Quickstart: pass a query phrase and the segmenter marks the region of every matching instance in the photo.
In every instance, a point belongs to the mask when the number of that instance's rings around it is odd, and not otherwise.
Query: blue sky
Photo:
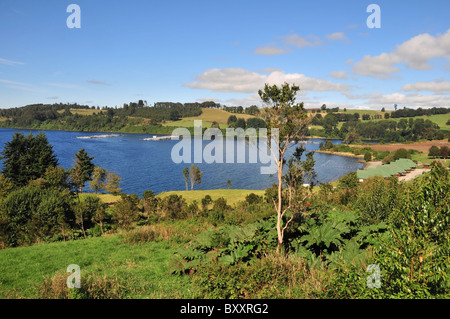
[[[450,2],[445,0],[371,1],[356,0],[334,1],[251,1],[195,1],[150,1],[48,0],[44,1],[2,0],[0,4],[0,108],[15,107],[35,103],[74,102],[96,106],[120,106],[131,101],[145,100],[150,104],[161,101],[186,102],[213,100],[226,105],[261,105],[257,92],[265,83],[280,84],[286,81],[301,86],[298,101],[304,101],[307,108],[323,105],[352,108],[393,109],[393,105],[412,107],[450,106]],[[365,10],[370,3],[378,4],[381,10],[381,28],[368,28],[366,21],[370,14]],[[81,28],[67,28],[66,21],[71,13],[65,11],[72,2],[81,8]]]

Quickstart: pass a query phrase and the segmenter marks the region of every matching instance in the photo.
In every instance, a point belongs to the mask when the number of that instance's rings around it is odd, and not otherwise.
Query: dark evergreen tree
[[[54,153],[52,145],[50,145],[44,133],[40,133],[36,135],[30,134],[25,136],[21,133],[15,133],[12,140],[6,143],[0,157],[3,161],[3,165],[2,174],[7,178],[9,178],[17,187],[25,186],[30,180],[34,180],[43,177],[48,167],[55,167],[58,165],[58,161]]]

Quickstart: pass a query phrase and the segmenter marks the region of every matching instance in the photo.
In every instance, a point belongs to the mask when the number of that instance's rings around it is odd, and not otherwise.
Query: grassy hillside
[[[136,245],[124,243],[122,235],[113,235],[74,241],[40,244],[31,246],[0,250],[0,298],[40,298],[46,291],[43,287],[45,281],[48,286],[51,279],[54,288],[59,284],[64,288],[67,268],[70,264],[79,265],[81,270],[81,280],[88,280],[96,284],[98,288],[113,297],[117,290],[123,291],[123,287],[126,287],[127,298],[194,298],[194,292],[188,277],[168,276],[170,258],[179,246],[171,241],[163,241],[149,242]]]
[[[228,112],[224,110],[217,109],[211,108],[202,108],[203,113],[199,116],[195,117],[190,117],[184,118],[178,121],[166,121],[163,126],[180,127],[194,127],[194,120],[202,120],[203,127],[209,128],[214,120],[220,124],[220,128],[228,128],[227,121],[230,115],[234,115],[238,118],[242,118],[246,119],[254,117],[254,116],[246,114],[237,114]]]

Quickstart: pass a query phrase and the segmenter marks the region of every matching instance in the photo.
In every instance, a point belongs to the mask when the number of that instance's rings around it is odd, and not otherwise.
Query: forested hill
[[[49,120],[66,119],[72,115],[81,114],[89,115],[98,114],[103,114],[111,117],[116,116],[128,116],[148,118],[154,119],[155,122],[160,122],[166,120],[175,120],[183,117],[196,116],[200,115],[203,107],[212,107],[211,102],[197,103],[188,103],[158,102],[153,106],[147,106],[143,99],[136,102],[131,102],[128,104],[124,104],[122,108],[104,106],[100,110],[100,107],[90,107],[86,105],[70,104],[35,104],[17,108],[1,109],[0,114],[3,120],[7,119],[13,124],[28,126],[35,122],[43,122]],[[71,113],[71,110],[80,110],[80,112]],[[92,110],[91,112],[87,112],[87,110]]]
[[[155,128],[165,121],[175,121],[185,117],[190,117],[202,115],[202,108],[220,107],[221,106],[213,102],[191,103],[157,102],[152,106],[148,106],[146,101],[140,100],[137,102],[131,102],[119,108],[115,107],[90,107],[86,105],[72,104],[36,104],[19,107],[0,110],[0,127],[11,128],[52,129],[61,129],[81,131],[123,131],[137,125],[144,125],[148,127],[155,126],[149,133],[155,133]]]

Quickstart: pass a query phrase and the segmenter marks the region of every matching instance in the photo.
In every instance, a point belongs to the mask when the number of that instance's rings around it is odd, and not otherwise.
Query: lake
[[[137,134],[120,134],[114,137],[86,139],[77,138],[95,135],[103,135],[107,133],[93,133],[58,131],[43,131],[53,147],[61,167],[69,168],[74,164],[75,153],[83,147],[90,156],[94,156],[94,164],[119,174],[122,179],[121,186],[123,192],[141,196],[144,191],[151,190],[155,193],[174,190],[186,190],[182,170],[191,164],[177,164],[172,161],[171,156],[172,148],[180,141],[166,140],[154,141],[142,140],[152,136]],[[269,164],[249,163],[248,159],[246,163],[216,163],[208,164],[204,162],[197,164],[203,173],[201,185],[195,185],[195,189],[218,189],[227,188],[227,180],[231,180],[231,189],[253,189],[264,190],[277,181],[274,176],[260,174],[260,167]],[[315,153],[317,181],[325,183],[338,179],[348,173],[364,167],[364,164],[353,158],[327,154]],[[30,133],[37,134],[37,130],[0,129],[0,148],[3,149],[5,143],[11,140],[14,132]],[[319,150],[319,142],[325,142],[325,139],[308,139],[305,147],[307,151]],[[333,144],[340,144],[341,140],[333,140]],[[204,141],[203,146],[209,145],[210,141]],[[86,186],[86,191],[90,190]]]

